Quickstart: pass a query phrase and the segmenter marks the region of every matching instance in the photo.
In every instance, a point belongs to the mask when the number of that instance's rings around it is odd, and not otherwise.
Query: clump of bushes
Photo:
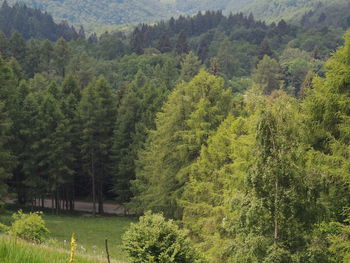
[[[42,213],[38,212],[31,213],[27,214],[23,213],[21,210],[16,213],[12,215],[14,221],[8,229],[9,235],[23,239],[29,241],[39,243],[43,242],[46,238],[49,232],[45,225],[45,223],[42,217]]]
[[[131,262],[136,263],[200,263],[205,262],[198,252],[192,246],[185,232],[178,227],[172,220],[166,221],[162,215],[158,214],[152,214],[149,212],[145,214],[145,216],[141,217],[138,223],[132,224],[128,230],[123,236],[123,248],[130,258]]]

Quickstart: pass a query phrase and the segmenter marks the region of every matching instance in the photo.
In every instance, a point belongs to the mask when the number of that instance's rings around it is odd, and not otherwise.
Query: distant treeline
[[[47,39],[51,41],[55,41],[61,37],[63,37],[67,40],[76,39],[80,37],[85,37],[84,29],[82,28],[77,32],[73,26],[69,26],[67,22],[63,20],[60,24],[56,24],[50,14],[44,13],[38,9],[29,8],[24,5],[15,4],[11,8],[5,0],[0,9],[0,29],[8,38],[13,32],[18,31],[26,39],[34,38],[39,39]]]

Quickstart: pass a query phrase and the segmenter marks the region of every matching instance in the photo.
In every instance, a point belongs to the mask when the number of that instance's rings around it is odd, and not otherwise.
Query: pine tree
[[[10,51],[12,56],[22,65],[24,64],[24,62],[26,55],[26,44],[24,39],[16,30],[11,36],[10,41],[9,39],[10,45]]]
[[[28,41],[27,45],[27,49],[24,65],[25,70],[29,76],[29,77],[33,77],[35,73],[39,72],[40,58],[41,52],[40,48],[40,44],[36,40],[32,39]]]
[[[143,53],[143,47],[144,49],[143,43],[144,41],[142,33],[139,29],[140,28],[136,28],[133,33],[132,37],[130,41],[130,44],[132,52],[134,52],[139,55]]]
[[[8,39],[7,39],[5,34],[2,32],[0,32],[0,57],[5,60],[9,58],[10,52],[10,48]]]
[[[80,119],[82,126],[82,143],[81,148],[83,163],[85,170],[90,177],[92,189],[91,193],[93,201],[93,213],[96,214],[96,201],[98,201],[98,212],[103,213],[104,188],[106,187],[107,180],[112,173],[111,161],[110,157],[111,151],[113,130],[113,126],[115,122],[115,106],[114,97],[110,86],[105,79],[102,77],[92,83],[83,91],[81,101],[79,107]]]
[[[266,39],[264,39],[260,45],[259,49],[259,53],[258,56],[259,60],[263,59],[265,55],[269,57],[273,57],[274,55],[273,51],[271,49],[270,42]]]
[[[316,170],[320,170],[324,176],[324,183],[323,204],[328,208],[328,216],[324,215],[324,217],[338,221],[344,219],[343,209],[348,206],[350,181],[347,166],[349,159],[347,154],[348,144],[350,140],[349,123],[350,102],[349,98],[350,72],[350,33],[345,33],[345,45],[339,48],[326,63],[326,78],[314,77],[312,83],[312,87],[304,101],[303,106],[306,114],[307,136],[308,141],[314,150],[314,156],[312,164]]]
[[[185,31],[182,31],[179,35],[177,41],[176,40],[176,45],[175,49],[177,54],[179,55],[190,52],[189,51],[189,48],[187,39],[187,35]]]
[[[193,54],[195,53],[191,52],[185,56],[185,57],[181,65],[180,79],[184,81],[189,82],[194,76],[198,74],[201,64],[201,63],[198,57]]]
[[[52,70],[52,62],[54,55],[53,53],[54,49],[51,42],[47,40],[46,40],[42,42],[40,50],[40,71],[49,72]]]
[[[9,133],[11,126],[11,121],[8,116],[5,110],[5,105],[0,100],[0,205],[4,205],[3,204],[7,195],[7,181],[12,175],[11,171],[15,163],[14,157],[13,156],[8,148],[8,142],[10,138]]]
[[[225,232],[223,232],[222,225],[224,218],[230,218],[230,215],[235,213],[230,207],[229,202],[237,193],[236,189],[242,188],[243,183],[242,174],[248,166],[244,160],[250,152],[254,140],[250,119],[236,118],[231,115],[218,127],[216,132],[208,138],[208,145],[202,146],[199,157],[195,163],[191,166],[189,182],[185,187],[183,195],[180,202],[184,209],[183,223],[190,232],[192,239],[210,258],[210,262],[216,262],[220,257],[223,250],[229,245],[231,237]]]
[[[59,131],[62,135],[62,139],[66,145],[65,151],[71,155],[67,159],[64,165],[69,169],[70,173],[67,173],[64,184],[63,191],[64,198],[66,202],[66,209],[73,210],[74,206],[75,191],[75,183],[77,175],[79,174],[81,169],[80,164],[81,163],[80,156],[80,134],[78,112],[78,108],[81,97],[80,89],[76,80],[72,75],[68,75],[65,79],[59,91],[61,95],[60,103],[61,111],[63,115],[63,119]]]
[[[170,39],[168,34],[164,34],[160,39],[158,43],[157,48],[161,53],[166,53],[171,52],[173,48],[171,44]]]
[[[136,172],[136,179],[133,183],[135,197],[133,199],[131,203],[132,207],[138,211],[144,211],[150,209],[163,212],[170,217],[181,218],[182,214],[182,210],[177,202],[182,193],[184,187],[188,181],[189,168],[199,155],[201,145],[206,144],[207,138],[216,128],[225,117],[230,108],[231,98],[229,94],[223,89],[223,80],[219,78],[202,71],[188,84],[181,83],[169,96],[167,102],[163,107],[161,112],[157,114],[156,123],[156,129],[150,133],[149,139],[144,150],[140,152]]]
[[[113,157],[115,177],[114,191],[117,195],[117,200],[122,203],[128,203],[132,197],[131,186],[131,181],[135,179],[135,163],[138,151],[142,149],[148,135],[150,129],[153,129],[155,124],[155,115],[159,110],[163,103],[168,93],[168,89],[163,80],[159,79],[152,80],[146,77],[142,72],[138,72],[133,82],[129,84],[121,95],[117,113],[117,120],[115,125],[113,141]]]
[[[281,80],[282,78],[281,69],[277,61],[267,56],[263,56],[265,57],[259,62],[255,71],[252,76],[255,86],[258,92],[267,95],[271,94],[272,91],[280,89],[282,85],[282,81]]]
[[[220,66],[220,70],[229,79],[233,77],[237,71],[238,63],[236,56],[235,58],[235,53],[234,51],[232,42],[227,38],[226,38],[220,43],[220,47],[219,49],[217,58]]]
[[[54,46],[53,55],[53,63],[55,67],[57,74],[64,78],[66,73],[66,68],[69,60],[70,54],[69,48],[65,39],[61,37],[59,40],[57,40]]]
[[[15,87],[15,83],[14,76],[11,70],[4,61],[0,57],[0,202],[3,202],[6,197],[7,191],[7,187],[6,180],[12,176],[12,170],[15,164],[15,158],[11,152],[11,149],[9,148],[9,144],[12,138],[11,129],[12,124],[11,115],[11,111],[13,111],[15,103],[14,102],[16,98]]]

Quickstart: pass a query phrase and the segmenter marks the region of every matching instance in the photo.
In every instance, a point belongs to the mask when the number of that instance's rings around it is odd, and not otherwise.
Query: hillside
[[[235,13],[241,11],[247,13],[252,12],[257,18],[269,21],[276,21],[282,18],[294,20],[301,17],[307,12],[315,9],[321,6],[330,4],[335,5],[342,2],[346,2],[346,0],[338,0],[334,1],[326,0],[275,0],[271,1],[267,0],[220,0],[216,1],[202,0],[131,0],[127,1],[123,0],[103,0],[99,1],[87,0],[65,0],[61,1],[47,0],[7,0],[11,4],[20,3],[49,12],[57,21],[66,20],[76,25],[83,25],[88,29],[94,29],[101,26],[127,24],[141,22],[153,22],[158,21],[182,14],[191,15],[204,10],[223,10],[226,15],[231,12]]]
[[[51,15],[43,12],[37,9],[30,8],[16,4],[12,7],[5,3],[3,3],[0,8],[0,32],[5,34],[8,38],[16,31],[22,35],[24,39],[36,38],[37,39],[47,39],[55,42],[58,38],[63,37],[67,40],[76,39],[80,37],[84,38],[85,34],[83,29],[79,30],[80,36],[73,26],[72,28],[67,22],[62,22],[59,24],[55,23]],[[8,44],[3,40],[2,46],[6,46]]]

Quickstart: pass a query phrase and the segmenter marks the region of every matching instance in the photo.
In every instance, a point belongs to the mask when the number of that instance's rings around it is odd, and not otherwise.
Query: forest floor
[[[54,215],[47,209],[43,214],[43,218],[49,231],[50,231],[49,238],[44,244],[57,249],[61,249],[69,251],[70,247],[70,239],[73,232],[75,233],[78,245],[77,252],[83,254],[98,257],[105,257],[105,239],[108,239],[109,249],[110,255],[113,260],[117,260],[121,262],[127,262],[125,254],[122,251],[120,246],[122,241],[121,237],[131,223],[136,222],[135,218],[119,216],[111,216],[106,215],[102,217],[88,217],[83,213],[76,212],[67,214],[58,215]],[[0,222],[9,225],[12,220],[11,215],[18,210],[18,207],[10,204],[5,212],[0,213]]]

